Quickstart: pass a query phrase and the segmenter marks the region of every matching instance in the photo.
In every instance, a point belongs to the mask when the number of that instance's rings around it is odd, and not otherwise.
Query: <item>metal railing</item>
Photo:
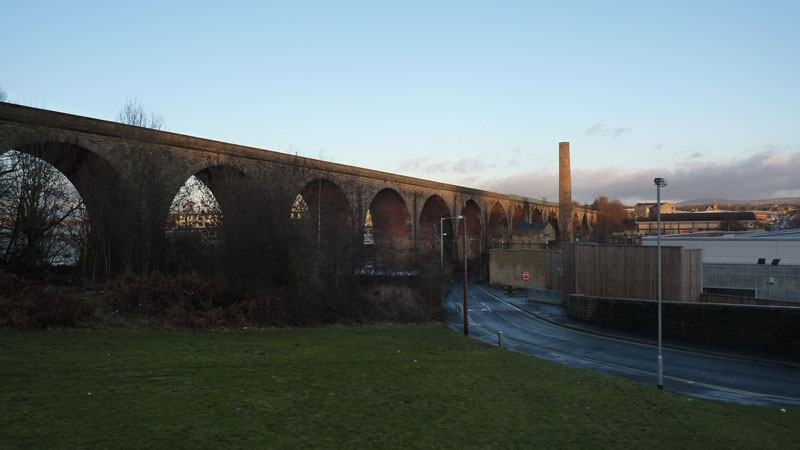
[[[489,249],[535,250],[556,250],[560,249],[560,245],[556,242],[548,244],[544,243],[524,242],[511,242],[495,240],[489,241]]]
[[[560,304],[562,301],[562,290],[557,290],[541,288],[529,288],[525,295],[527,300],[542,301],[552,303],[556,303]]]
[[[800,302],[800,266],[760,264],[708,264],[703,264],[702,285],[704,291],[730,292],[736,290],[753,292],[755,298],[785,301]]]

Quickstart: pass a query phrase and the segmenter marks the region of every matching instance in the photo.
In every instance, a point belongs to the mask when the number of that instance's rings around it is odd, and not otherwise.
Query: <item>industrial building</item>
[[[751,231],[755,230],[759,221],[753,212],[721,211],[723,212],[680,212],[661,215],[661,235],[667,235],[693,233],[707,231]],[[656,235],[658,230],[657,218],[654,216],[646,218],[641,218],[636,221],[637,232],[643,235]]]
[[[716,232],[661,236],[662,246],[677,247],[702,250],[702,290],[706,292],[784,301],[800,302],[800,229],[772,232],[728,233]],[[650,236],[642,238],[642,246],[657,246],[657,236]]]

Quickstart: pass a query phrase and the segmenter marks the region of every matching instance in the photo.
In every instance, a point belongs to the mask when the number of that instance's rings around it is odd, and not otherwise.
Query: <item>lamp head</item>
[[[659,177],[654,179],[654,184],[659,187],[664,187],[668,184],[666,179],[664,178]]]

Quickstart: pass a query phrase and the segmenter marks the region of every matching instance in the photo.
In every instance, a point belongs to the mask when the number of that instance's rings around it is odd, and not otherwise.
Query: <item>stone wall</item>
[[[783,301],[736,296],[717,294],[702,293],[699,296],[698,302],[707,303],[721,303],[730,304],[753,305],[781,306],[800,307],[800,302],[795,302]]]
[[[519,288],[523,288],[527,286],[523,279],[523,272],[528,271],[531,276],[527,287],[534,288],[545,288],[548,254],[547,250],[510,250],[492,249],[490,253],[489,274],[491,286],[505,286],[510,285]]]
[[[800,321],[800,307],[674,302],[662,302],[662,336],[707,344],[716,344],[740,348],[766,350],[800,354],[800,329],[797,325]],[[572,318],[625,330],[651,334],[654,339],[657,335],[657,302],[650,300],[634,300],[570,295],[567,304],[568,315]]]

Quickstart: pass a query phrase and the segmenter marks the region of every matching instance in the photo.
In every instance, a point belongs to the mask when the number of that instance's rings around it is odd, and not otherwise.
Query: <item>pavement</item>
[[[499,331],[504,333],[503,347],[543,359],[656,387],[657,383],[657,337],[621,331],[569,318],[551,291],[531,290],[529,302],[523,289],[514,296],[508,296],[500,289],[474,284],[469,286],[469,336],[497,346]],[[740,404],[800,407],[800,357],[793,355],[780,355],[748,352],[735,349],[672,340],[663,342],[662,350],[664,365],[663,389],[700,398]],[[449,294],[444,303],[446,321],[452,329],[463,333],[463,285],[456,282],[451,285]]]

